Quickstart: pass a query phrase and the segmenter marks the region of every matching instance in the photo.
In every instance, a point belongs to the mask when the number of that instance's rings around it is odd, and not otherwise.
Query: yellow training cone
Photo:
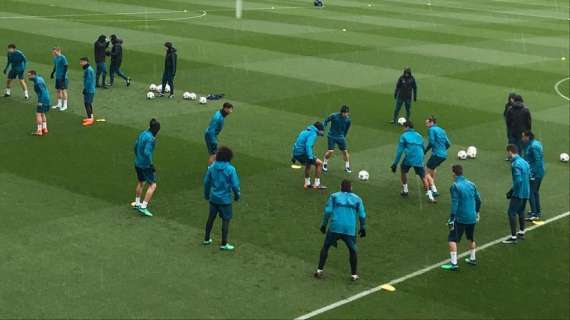
[[[291,166],[292,169],[300,169],[303,167],[301,165],[293,164]]]
[[[531,222],[535,225],[542,225],[546,222],[542,221],[533,221]]]
[[[392,292],[396,291],[396,288],[393,286],[389,284],[385,284],[380,286],[381,289],[387,291]]]

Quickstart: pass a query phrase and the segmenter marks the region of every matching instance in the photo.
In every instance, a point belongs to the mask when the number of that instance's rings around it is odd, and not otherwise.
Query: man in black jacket
[[[513,144],[517,146],[519,154],[522,154],[522,142],[521,140],[523,131],[529,131],[532,129],[531,120],[531,116],[530,112],[523,102],[523,98],[519,95],[515,95],[511,106],[508,110],[506,114],[506,119],[509,137],[509,144]]]
[[[177,55],[176,50],[171,42],[166,42],[164,45],[166,49],[165,63],[163,75],[162,80],[162,90],[159,96],[164,96],[166,89],[167,84],[170,88],[170,93],[169,98],[174,98],[174,85],[173,83],[176,72],[177,64]]]
[[[402,76],[400,76],[397,82],[394,94],[394,99],[396,100],[392,123],[396,125],[399,114],[403,103],[405,105],[406,113],[406,120],[410,120],[411,114],[411,104],[412,96],[414,101],[418,100],[417,99],[417,87],[415,79],[412,74],[411,68],[406,67],[403,72]]]
[[[111,42],[112,46],[111,51],[107,53],[111,58],[110,71],[109,69],[110,77],[110,85],[112,86],[114,82],[114,77],[115,73],[120,77],[126,81],[127,88],[131,83],[131,78],[127,77],[121,70],[120,67],[122,63],[123,52],[122,46],[123,40],[118,38],[116,35],[111,35]]]
[[[107,88],[106,83],[106,73],[107,75],[106,66],[106,52],[109,45],[109,41],[105,35],[100,35],[96,42],[94,44],[94,55],[96,66],[96,87]],[[100,84],[99,80],[102,75],[102,81]]]

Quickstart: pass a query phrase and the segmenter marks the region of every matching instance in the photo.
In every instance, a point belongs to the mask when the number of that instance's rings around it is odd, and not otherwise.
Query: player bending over
[[[222,236],[220,250],[232,251],[235,247],[228,242],[229,225],[233,216],[232,199],[232,191],[233,193],[233,200],[237,202],[240,198],[240,181],[235,167],[230,163],[233,157],[233,151],[226,147],[222,147],[217,151],[215,162],[208,168],[204,178],[204,195],[206,200],[209,201],[209,216],[205,228],[204,245],[209,245],[213,242],[210,236],[215,219],[219,215],[222,220]]]
[[[52,49],[54,67],[50,77],[53,80],[55,76],[55,87],[57,91],[57,104],[51,108],[58,109],[61,111],[65,111],[68,106],[68,94],[67,90],[68,86],[68,62],[66,58],[62,53],[61,48],[57,47]]]
[[[37,74],[35,70],[30,70],[27,74],[30,81],[34,83],[34,91],[38,97],[38,101],[36,111],[36,123],[37,127],[36,131],[31,134],[38,136],[48,135],[47,120],[46,113],[49,112],[50,104],[50,97],[48,89],[44,78]]]
[[[343,105],[339,112],[331,114],[324,122],[323,125],[326,129],[328,123],[331,123],[331,127],[328,133],[328,148],[324,156],[323,165],[323,171],[328,173],[328,161],[334,152],[335,146],[337,146],[342,153],[345,164],[345,170],[347,173],[351,173],[346,137],[351,125],[351,120],[349,114],[349,106]]]
[[[440,266],[445,270],[458,270],[457,251],[457,243],[459,243],[464,232],[469,243],[470,256],[464,261],[473,266],[477,264],[476,255],[476,244],[474,237],[475,226],[479,219],[479,213],[481,206],[481,200],[475,184],[463,176],[463,169],[461,165],[453,165],[452,169],[454,181],[450,189],[451,197],[451,213],[447,223],[450,231],[448,236],[450,256],[450,262]]]
[[[9,44],[7,51],[7,63],[4,69],[3,73],[7,75],[6,87],[4,97],[8,97],[11,96],[11,83],[14,79],[18,79],[21,86],[24,92],[24,97],[26,100],[29,99],[28,88],[24,76],[25,69],[27,62],[25,55],[21,51],[17,49],[15,44]]]
[[[149,129],[148,129],[140,133],[135,143],[134,149],[135,157],[135,168],[137,176],[136,195],[135,202],[131,203],[132,207],[137,210],[143,215],[150,217],[154,216],[148,209],[148,205],[151,200],[153,195],[157,188],[157,182],[152,157],[155,149],[156,137],[160,129],[160,123],[154,118],[150,120]],[[144,186],[148,184],[148,187],[143,201],[141,204],[141,199]]]
[[[424,185],[428,199],[432,203],[436,202],[432,192],[429,187],[425,174],[423,160],[424,162],[424,148],[422,136],[415,130],[412,122],[408,120],[404,125],[404,131],[400,137],[395,159],[391,167],[392,172],[395,173],[397,169],[397,166],[400,161],[403,153],[405,156],[401,166],[401,176],[402,190],[400,194],[403,196],[407,196],[409,192],[407,175],[410,169],[413,167],[416,175],[420,177]]]
[[[513,244],[517,242],[517,239],[524,239],[525,231],[525,211],[526,203],[530,196],[530,166],[518,153],[518,147],[514,144],[509,144],[506,149],[507,151],[507,157],[511,160],[512,188],[507,192],[506,196],[509,200],[508,215],[511,233],[511,236],[502,242],[506,244]],[[518,215],[519,227],[519,231],[516,230],[517,224],[517,217]]]
[[[221,109],[214,114],[205,132],[205,141],[209,155],[208,161],[208,165],[211,165],[215,160],[218,149],[218,136],[221,132],[224,126],[225,118],[230,115],[233,111],[233,105],[228,102],[223,104]]]
[[[315,188],[313,189],[326,189],[326,187],[320,184],[320,178],[322,170],[323,162],[315,156],[313,149],[315,143],[318,136],[324,136],[324,127],[321,122],[317,122],[305,129],[299,134],[292,148],[292,161],[294,165],[297,161],[298,162],[305,166],[304,175],[305,179],[304,186],[305,189]],[[315,175],[314,184],[311,184],[310,173],[312,166],[315,166]]]
[[[446,133],[445,130],[437,125],[437,119],[432,115],[426,119],[425,123],[428,130],[428,144],[423,153],[427,153],[431,148],[431,156],[426,164],[427,171],[426,176],[429,188],[435,198],[439,195],[435,184],[436,174],[436,169],[446,160],[448,155],[447,150],[450,146],[450,142]]]
[[[328,199],[324,212],[324,216],[321,224],[320,231],[324,234],[326,234],[323,246],[321,250],[318,268],[313,275],[317,278],[321,278],[324,273],[324,267],[328,256],[328,252],[331,246],[337,247],[337,241],[340,240],[345,243],[349,251],[349,259],[351,270],[351,280],[355,281],[359,279],[357,270],[356,219],[358,218],[360,226],[359,233],[361,238],[366,236],[365,221],[366,223],[366,214],[363,202],[360,197],[353,193],[351,182],[347,180],[343,180],[341,184],[341,191],[331,194]],[[327,226],[330,219],[330,226],[327,232]]]
[[[84,70],[84,74],[83,78],[84,86],[83,92],[84,100],[84,104],[87,116],[87,118],[83,119],[83,126],[90,126],[94,124],[95,120],[93,114],[93,102],[95,94],[96,88],[96,82],[95,73],[94,69],[90,66],[88,57],[84,57],[80,59],[80,64]]]

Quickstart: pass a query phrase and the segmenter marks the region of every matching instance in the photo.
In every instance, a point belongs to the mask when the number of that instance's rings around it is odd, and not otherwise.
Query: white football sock
[[[140,203],[141,198],[140,197],[136,197],[135,200],[135,204],[138,206],[140,206],[141,202]]]
[[[320,178],[315,178],[314,181],[314,185],[316,186],[320,186]]]
[[[42,125],[40,124],[37,125],[37,129],[38,133],[40,131],[42,131]]]
[[[327,165],[328,163],[328,159],[324,159],[323,161],[323,165]]]
[[[455,251],[456,252],[451,251],[450,254],[451,259],[451,263],[455,265],[457,264],[457,252]]]
[[[63,107],[66,108],[67,108],[68,104],[68,101],[67,100],[63,100]]]
[[[306,185],[310,185],[311,183],[311,179],[309,178],[305,178],[305,183]]]
[[[350,167],[350,162],[345,162],[345,167],[348,168]]]
[[[403,191],[407,193],[408,191],[408,184],[403,184],[402,187],[403,187]]]
[[[429,200],[433,201],[434,199],[433,194],[431,190],[428,190],[426,193],[427,196]]]
[[[43,122],[42,124],[42,128],[45,129],[47,129],[47,122]]]
[[[29,96],[28,91],[29,90],[25,90],[24,92],[24,96],[27,98]]]
[[[142,210],[143,209],[146,209],[148,204],[147,201],[143,201],[141,205]]]
[[[62,99],[58,99],[57,101],[58,101],[57,103],[57,107],[61,108],[62,106]]]
[[[431,187],[431,191],[434,193],[437,193],[438,192],[436,187],[434,183]]]
[[[477,250],[473,249],[471,250],[470,251],[470,259],[472,260],[476,260],[476,255],[475,251]]]
[[[10,88],[6,88],[6,94],[9,95],[11,94],[11,89]]]

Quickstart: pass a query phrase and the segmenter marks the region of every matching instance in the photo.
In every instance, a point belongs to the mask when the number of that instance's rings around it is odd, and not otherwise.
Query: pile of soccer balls
[[[460,150],[458,153],[457,157],[459,160],[474,159],[477,157],[477,148],[474,146],[470,146],[466,149],[468,150]]]
[[[148,89],[150,90],[146,93],[146,98],[150,100],[155,98],[156,96],[162,92],[162,85],[150,84]],[[183,99],[186,100],[194,101],[199,100],[197,101],[201,104],[207,104],[208,101],[206,97],[202,97],[204,96],[198,98],[197,94],[192,92],[184,92],[183,95]],[[170,93],[171,89],[169,85],[167,84],[164,89],[165,94],[166,93]]]

